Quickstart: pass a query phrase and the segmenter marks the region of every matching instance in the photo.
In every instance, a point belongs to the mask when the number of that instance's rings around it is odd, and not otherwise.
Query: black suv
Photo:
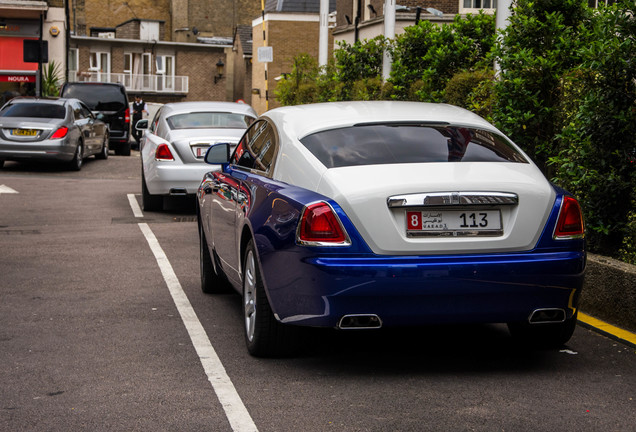
[[[130,128],[130,111],[128,99],[125,88],[122,84],[112,83],[77,82],[67,82],[61,87],[60,97],[65,98],[77,98],[86,104],[92,111],[96,115],[101,114],[100,119],[104,121],[108,125],[110,138],[109,143],[110,147],[115,150],[115,154],[120,155],[129,156],[131,150],[129,138]]]

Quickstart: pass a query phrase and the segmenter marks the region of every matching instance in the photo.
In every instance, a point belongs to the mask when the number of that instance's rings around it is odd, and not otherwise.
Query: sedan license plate
[[[31,129],[13,129],[12,131],[12,135],[17,136],[36,136],[37,134],[37,130]]]
[[[192,149],[194,156],[201,159],[204,158],[207,151],[210,146],[209,144],[204,144],[206,145],[200,145],[192,146]]]
[[[428,236],[498,236],[503,234],[500,210],[436,210],[432,211],[406,211],[406,228],[407,236],[411,237]]]

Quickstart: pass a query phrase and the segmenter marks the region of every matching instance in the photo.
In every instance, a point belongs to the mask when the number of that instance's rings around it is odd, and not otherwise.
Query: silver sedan
[[[255,112],[248,104],[225,102],[184,102],[163,105],[156,114],[151,122],[140,120],[135,127],[140,130],[145,130],[145,134],[141,141],[140,148],[142,163],[142,202],[144,210],[151,211],[161,210],[163,206],[163,197],[174,195],[195,195],[204,175],[212,169],[204,163],[204,157],[209,146],[216,143],[228,143],[234,147],[256,116]]]
[[[4,161],[49,161],[65,163],[71,170],[80,170],[86,157],[93,155],[100,159],[106,159],[108,155],[108,126],[94,115],[79,99],[59,99],[15,98],[6,103],[0,110],[0,168],[4,166]]]

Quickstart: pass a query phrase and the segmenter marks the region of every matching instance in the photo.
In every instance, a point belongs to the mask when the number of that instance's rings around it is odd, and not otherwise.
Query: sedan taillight
[[[173,161],[174,159],[170,149],[167,144],[160,144],[157,148],[155,154],[155,159],[158,160],[169,161]]]
[[[298,242],[302,244],[340,245],[349,244],[348,238],[339,220],[331,207],[326,202],[320,202],[309,205],[305,208],[302,215],[297,236]]]
[[[566,239],[579,238],[583,237],[584,231],[584,225],[582,213],[579,203],[575,198],[569,196],[565,196],[562,201],[558,219],[554,233],[554,239]]]
[[[66,136],[68,132],[68,128],[66,127],[61,127],[55,131],[51,137],[51,139],[60,139],[65,137]]]

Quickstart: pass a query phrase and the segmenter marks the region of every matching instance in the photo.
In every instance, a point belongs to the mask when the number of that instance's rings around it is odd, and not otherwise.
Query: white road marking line
[[[234,432],[257,432],[258,430],[236,390],[212,345],[203,327],[197,317],[168,259],[151,229],[146,223],[139,223],[138,225],[145,237],[156,259],[174,302],[179,312],[209,380],[224,410]]]
[[[135,217],[139,218],[143,218],[143,213],[136,199],[134,194],[128,194],[127,196],[132,210]]]
[[[13,194],[18,194],[19,192],[3,184],[4,185],[0,185],[0,194],[4,193]]]

